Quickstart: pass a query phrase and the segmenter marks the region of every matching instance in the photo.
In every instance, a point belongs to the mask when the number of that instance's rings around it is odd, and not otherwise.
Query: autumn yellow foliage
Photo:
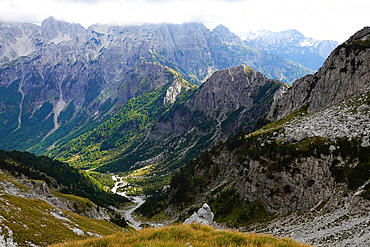
[[[156,246],[169,247],[182,247],[186,246],[199,247],[211,247],[231,247],[235,246],[262,247],[309,247],[310,245],[299,243],[292,239],[286,238],[276,238],[270,235],[251,233],[243,233],[235,231],[215,230],[213,227],[196,224],[190,225],[175,225],[159,228],[149,228],[139,231],[120,232],[103,238],[95,238],[72,242],[65,244],[61,244],[53,245],[53,247],[77,247],[81,246],[88,247],[95,247],[134,246],[145,246],[152,247]]]

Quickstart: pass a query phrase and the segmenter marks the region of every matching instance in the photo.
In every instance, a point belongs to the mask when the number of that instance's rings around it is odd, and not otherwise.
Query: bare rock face
[[[366,90],[370,87],[370,27],[365,27],[333,51],[323,65],[315,75],[309,75],[297,80],[284,96],[276,100],[273,104],[267,117],[270,120],[274,120],[279,119],[308,103],[309,103],[308,112],[313,113],[325,108],[336,104],[351,96],[362,92]]]
[[[194,108],[206,112],[211,112],[222,109],[222,110],[227,111],[237,109],[243,106],[250,109],[254,102],[253,101],[252,93],[259,87],[263,87],[269,80],[262,74],[254,71],[244,65],[216,72],[209,78],[209,82],[204,84],[199,90],[189,104]]]
[[[206,225],[214,225],[214,220],[213,222],[214,216],[214,215],[211,210],[210,206],[206,203],[204,203],[202,207],[197,211],[199,212],[194,212],[189,218],[184,221],[184,224],[200,223]]]
[[[213,128],[228,119],[230,113],[238,111],[233,120],[229,118],[229,122],[235,122],[227,129],[222,130],[221,135],[227,136],[244,122],[248,122],[247,131],[251,130],[255,122],[266,114],[273,100],[279,93],[275,94],[280,88],[283,92],[286,86],[276,80],[268,79],[261,73],[255,71],[245,65],[241,65],[236,67],[226,69],[215,72],[197,91],[194,95],[185,105],[187,111],[181,110],[175,110],[169,120],[157,124],[157,129],[166,132],[170,132],[183,133],[195,127],[194,124],[196,118],[193,112],[201,112],[208,120],[212,120],[213,122],[204,127]],[[170,87],[168,93],[170,96],[174,90]],[[204,119],[197,119],[197,121],[204,121]],[[211,132],[217,133],[217,130]],[[198,133],[203,131],[200,129]],[[169,100],[164,101],[169,102]],[[199,134],[204,135],[204,133]]]
[[[199,110],[209,115],[215,114],[217,111],[228,112],[243,108],[245,112],[249,111],[252,108],[263,101],[265,96],[273,94],[276,96],[275,93],[282,84],[275,80],[268,79],[261,73],[255,71],[245,65],[244,65],[215,72],[199,89],[189,103],[189,106],[193,109]],[[264,111],[262,110],[255,119],[264,115]],[[265,100],[267,105],[269,105],[269,100]]]
[[[173,104],[176,100],[177,96],[181,93],[181,85],[177,82],[179,81],[174,81],[171,86],[167,89],[165,98],[164,99],[164,104],[170,103]]]

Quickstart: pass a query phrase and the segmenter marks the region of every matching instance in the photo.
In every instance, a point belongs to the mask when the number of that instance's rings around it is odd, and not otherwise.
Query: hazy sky
[[[354,33],[365,26],[370,26],[370,0],[364,0],[253,0],[233,0],[229,1],[221,0],[97,0],[0,0],[0,21],[16,21],[38,23],[50,16],[70,22],[80,23],[86,27],[95,23],[127,24],[150,23],[159,23],[164,22],[171,23],[194,22],[202,22],[211,30],[220,23],[234,32],[254,31],[259,30],[281,31],[289,29],[295,29],[301,32],[307,37],[318,39],[329,39],[343,42]]]

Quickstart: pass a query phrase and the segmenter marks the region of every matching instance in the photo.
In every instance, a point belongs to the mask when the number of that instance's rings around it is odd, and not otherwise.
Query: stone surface
[[[166,95],[164,98],[164,104],[171,103],[169,104],[173,104],[176,100],[177,96],[181,93],[181,85],[176,81],[175,80],[167,90]]]
[[[184,224],[200,223],[205,225],[209,225],[213,226],[214,224],[214,220],[213,222],[214,216],[214,215],[211,210],[210,206],[206,203],[204,203],[202,207],[197,211],[199,212],[194,212],[189,218],[184,221]]]
[[[269,80],[261,73],[256,72],[244,65],[215,72],[201,88],[199,89],[190,102],[190,106],[195,109],[210,113],[219,110],[227,112],[233,110],[244,107],[248,110],[254,105],[255,101],[252,94],[256,94],[258,90],[267,84],[273,83],[273,80]]]
[[[299,143],[305,137],[309,137],[320,136],[334,140],[337,138],[341,138],[345,137],[350,139],[361,138],[363,137],[363,145],[365,145],[367,139],[370,135],[370,130],[369,107],[362,103],[370,101],[370,91],[365,91],[357,96],[348,99],[337,105],[329,107],[313,114],[311,114],[293,119],[285,124],[283,130],[283,135],[279,137],[288,142],[293,140]]]

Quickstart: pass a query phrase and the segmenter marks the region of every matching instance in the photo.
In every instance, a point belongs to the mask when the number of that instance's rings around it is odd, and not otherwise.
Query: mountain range
[[[366,246],[370,234],[365,226],[370,222],[366,212],[369,208],[369,171],[370,125],[368,120],[369,98],[369,66],[370,28],[365,28],[334,49],[316,73],[301,77],[296,74],[311,71],[301,65],[249,47],[237,36],[221,25],[210,31],[201,24],[149,24],[125,27],[94,25],[86,29],[79,25],[48,18],[39,26],[28,24],[0,23],[0,66],[0,110],[1,148],[25,150],[51,157],[37,157],[26,152],[2,152],[0,157],[2,173],[1,198],[7,216],[19,219],[21,214],[9,214],[7,207],[20,207],[22,212],[31,210],[36,215],[43,208],[62,225],[67,226],[65,238],[57,241],[73,240],[82,232],[86,235],[104,235],[116,227],[110,224],[105,231],[90,228],[95,223],[85,220],[69,222],[70,210],[94,218],[105,218],[126,227],[125,221],[116,213],[123,209],[113,209],[128,200],[106,192],[113,187],[112,173],[121,175],[127,183],[120,188],[130,195],[147,195],[147,201],[135,212],[149,223],[182,221],[207,202],[215,215],[215,221],[223,227],[231,227],[246,231],[266,232],[279,236],[292,236],[301,241],[327,246],[335,245]],[[50,244],[16,231],[17,224],[1,217],[4,231],[0,235],[0,243],[13,244],[13,237],[20,243],[31,246]],[[283,72],[298,78],[292,86],[271,77]],[[43,204],[35,212],[26,207],[29,198],[45,200],[51,207]],[[54,208],[58,198],[68,198],[61,213]],[[297,32],[290,31],[293,41]]]
[[[306,67],[316,71],[321,67],[323,63],[330,54],[337,46],[339,42],[328,40],[318,40],[305,37],[303,34],[296,30],[287,30],[279,32],[263,31],[243,33],[238,34],[246,45],[269,54],[274,54],[286,59],[298,62]]]
[[[167,67],[177,73],[190,83],[199,85],[208,78],[214,71],[244,64],[263,73],[269,78],[274,78],[290,83],[296,79],[312,71],[299,64],[289,62],[277,56],[260,52],[247,46],[226,28],[221,25],[210,32],[203,24],[189,23],[179,25],[167,24],[149,24],[137,26],[120,26],[94,25],[86,29],[79,24],[63,22],[51,17],[42,22],[41,26],[24,23],[0,23],[0,89],[3,96],[0,103],[0,119],[1,137],[4,141],[0,147],[9,150],[31,150],[39,154],[44,152],[63,137],[75,131],[80,134],[115,113],[129,100],[166,84],[162,77],[154,80],[155,64]],[[34,147],[41,142],[44,148]]]

